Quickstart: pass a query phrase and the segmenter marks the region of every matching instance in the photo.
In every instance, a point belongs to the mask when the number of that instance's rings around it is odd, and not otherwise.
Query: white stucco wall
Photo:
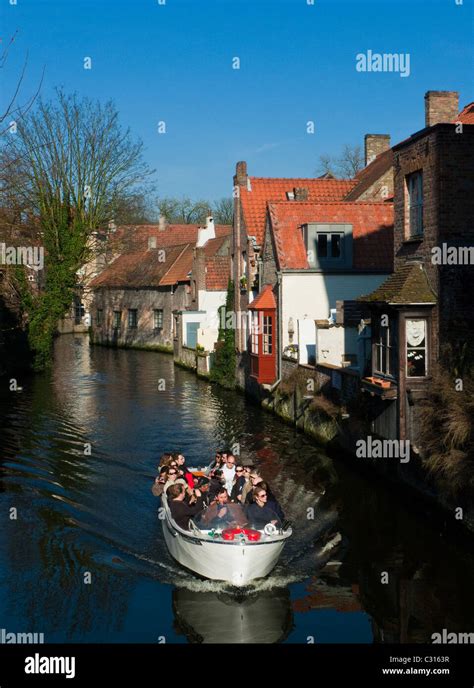
[[[294,321],[307,319],[312,320],[328,318],[331,308],[336,309],[336,300],[352,300],[363,294],[367,294],[375,289],[385,280],[388,275],[381,275],[335,274],[331,275],[308,272],[304,274],[298,273],[282,273],[282,328],[283,348],[289,344],[288,329],[288,323],[291,316]],[[296,328],[293,344],[297,342],[298,333]]]

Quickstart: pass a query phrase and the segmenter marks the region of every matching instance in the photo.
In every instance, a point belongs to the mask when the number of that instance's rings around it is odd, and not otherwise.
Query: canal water
[[[53,371],[17,382],[24,390],[9,392],[9,380],[3,380],[0,395],[0,630],[43,633],[45,642],[134,642],[157,643],[215,642],[317,643],[430,642],[432,632],[466,632],[472,629],[474,564],[465,544],[453,542],[392,489],[360,475],[349,463],[330,458],[314,442],[238,395],[197,379],[192,373],[174,367],[172,358],[164,354],[90,347],[87,336],[66,335],[57,339]],[[160,454],[166,450],[182,450],[189,465],[204,465],[217,449],[229,446],[238,441],[242,458],[258,464],[294,525],[294,534],[273,573],[238,596],[224,584],[200,579],[176,564],[167,552],[157,515],[158,501],[150,492]]]

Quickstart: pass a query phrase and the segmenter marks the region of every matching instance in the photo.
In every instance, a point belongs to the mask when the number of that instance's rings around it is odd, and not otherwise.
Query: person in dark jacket
[[[217,495],[223,486],[223,482],[222,471],[218,468],[213,474],[210,479],[209,498],[210,503],[216,499]]]
[[[284,512],[270,488],[269,483],[264,482],[259,472],[255,470],[250,474],[250,480],[254,489],[247,494],[245,503],[248,505],[254,502],[254,490],[257,487],[261,487],[267,494],[267,503],[275,512],[282,522],[285,520]]]
[[[185,485],[178,483],[170,486],[166,493],[168,499],[168,503],[172,517],[177,526],[185,530],[189,530],[189,519],[194,517],[201,513],[203,509],[202,497],[199,490],[195,490],[195,496],[191,497],[189,502],[185,501],[186,495],[187,494]]]
[[[241,465],[237,465],[235,471],[235,476],[230,496],[230,500],[233,502],[241,502],[241,494],[244,487],[246,483],[246,479],[244,475],[244,467]]]
[[[259,530],[263,529],[269,522],[278,527],[281,525],[281,521],[277,514],[271,505],[267,504],[267,491],[260,487],[255,488],[253,493],[254,501],[248,506],[246,511],[248,520],[252,528]]]

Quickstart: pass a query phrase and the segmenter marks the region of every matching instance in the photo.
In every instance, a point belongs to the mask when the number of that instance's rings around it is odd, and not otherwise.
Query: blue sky
[[[11,92],[28,51],[28,70],[22,93],[26,96],[33,91],[45,67],[42,95],[49,96],[56,85],[101,100],[113,99],[124,123],[145,142],[147,162],[155,168],[159,194],[214,199],[230,195],[236,161],[247,160],[250,174],[257,176],[314,176],[322,153],[337,154],[345,143],[362,145],[364,133],[391,133],[393,143],[424,127],[424,95],[427,90],[459,90],[461,106],[473,100],[472,0],[410,0],[314,0],[314,6],[303,0],[166,0],[164,5],[157,0],[15,0],[0,0],[0,23],[3,43],[18,29],[18,36],[2,75],[1,104]],[[379,53],[410,53],[410,77],[404,78],[396,73],[357,73],[356,54],[369,50]],[[315,134],[306,133],[306,122],[314,120]],[[166,122],[166,134],[157,133],[158,121]],[[84,57],[92,58],[92,69],[84,70]],[[240,69],[232,69],[232,59],[240,58]]]

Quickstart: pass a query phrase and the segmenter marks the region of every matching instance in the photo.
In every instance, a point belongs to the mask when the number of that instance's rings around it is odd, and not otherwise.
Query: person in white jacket
[[[233,454],[229,453],[227,456],[226,462],[222,468],[222,472],[224,480],[224,487],[227,490],[229,497],[232,491],[235,474],[235,458]]]

